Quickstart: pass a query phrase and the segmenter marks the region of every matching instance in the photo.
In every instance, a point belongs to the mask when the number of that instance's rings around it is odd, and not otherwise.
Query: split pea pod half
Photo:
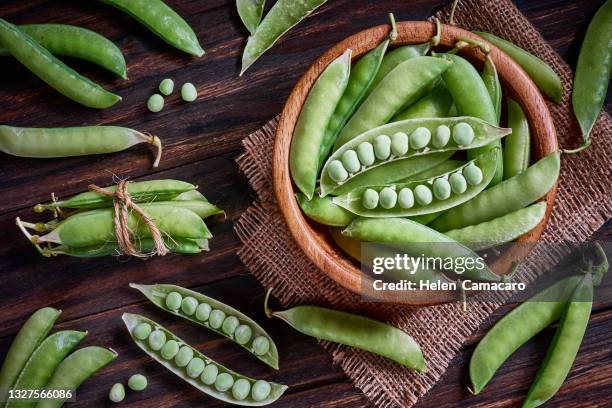
[[[372,92],[363,102],[340,133],[333,148],[336,150],[362,133],[376,127],[388,123],[394,115],[398,113],[403,107],[411,105],[431,90],[438,80],[441,74],[451,66],[452,62],[444,59],[425,56],[408,59],[401,63],[385,76]]]
[[[124,313],[122,318],[133,340],[145,353],[179,377],[202,392],[219,400],[232,404],[247,406],[260,406],[267,405],[277,400],[286,390],[288,386],[262,380],[256,380],[230,370],[204,355],[168,330],[157,323],[141,315]]]
[[[76,26],[61,24],[32,24],[18,26],[19,30],[28,35],[44,48],[54,55],[71,57],[81,59],[96,64],[127,80],[127,71],[124,57],[120,49],[111,41],[99,34],[91,30]],[[0,56],[9,56],[10,54],[7,49],[0,46]]]
[[[48,337],[37,347],[28,360],[12,388],[16,390],[36,390],[43,389],[53,375],[53,374],[62,361],[80,342],[88,333],[70,330],[65,330],[53,334]],[[19,408],[34,407],[37,402],[29,400],[25,401],[14,399],[8,399],[5,408]]]
[[[128,14],[144,25],[155,34],[169,44],[178,49],[189,54],[199,57],[203,55],[204,51],[200,45],[197,36],[187,22],[182,18],[171,8],[161,0],[101,0],[104,2]]]
[[[521,173],[494,186],[482,192],[471,200],[447,211],[431,223],[431,227],[442,232],[479,224],[521,209],[543,197],[554,185],[558,178],[560,169],[560,153],[557,151],[546,156]]]
[[[515,176],[528,168],[530,160],[530,134],[529,123],[520,105],[509,97],[507,100],[508,126],[512,129],[512,133],[505,138],[504,151],[504,180]]]
[[[349,78],[351,62],[351,50],[349,49],[341,56],[332,62],[323,72],[313,86],[303,106],[296,124],[291,144],[289,162],[290,171],[294,182],[297,186],[308,198],[312,198],[314,192],[320,165],[320,151],[325,139],[327,126],[347,86]]]
[[[65,96],[87,107],[102,109],[112,106],[121,100],[121,97],[105,90],[101,86],[82,76],[59,60],[29,36],[4,19],[0,19],[0,44],[14,57],[22,64],[42,80]]]
[[[254,34],[261,21],[263,14],[265,4],[265,0],[236,0],[236,7],[239,15],[244,25],[250,33],[251,35]]]
[[[233,341],[250,352],[256,357],[274,369],[278,369],[278,352],[275,344],[270,336],[255,321],[239,311],[215,299],[185,288],[168,284],[142,285],[131,283],[130,287],[138,290],[142,293],[154,304],[163,310],[202,326]]]
[[[117,353],[113,350],[95,346],[89,346],[78,350],[72,353],[61,362],[46,385],[44,389],[53,390],[67,390],[76,391],[79,386],[86,380],[111,362],[117,357]],[[59,408],[65,403],[65,398],[61,399],[43,399],[35,406],[38,408]]]
[[[424,357],[419,345],[412,337],[403,331],[386,323],[354,314],[322,307],[307,305],[298,306],[284,311],[273,311],[268,306],[270,291],[267,292],[265,304],[265,311],[268,318],[277,317],[284,321],[301,333],[315,338],[349,346],[382,356],[421,373],[426,372],[426,365]]]
[[[277,0],[258,26],[254,33],[248,38],[242,57],[242,66],[240,76],[260,57],[270,48],[274,45],[279,38],[315,10],[326,2],[326,0],[303,0],[297,2],[293,0]]]
[[[8,397],[8,392],[13,386],[22,370],[31,356],[46,336],[61,313],[62,312],[50,307],[46,307],[36,311],[28,319],[21,328],[18,333],[6,354],[4,361],[0,369],[0,402],[6,401]]]
[[[414,119],[391,123],[371,129],[354,138],[336,150],[324,165],[321,176],[321,196],[337,193],[337,189],[354,178],[391,162],[415,158],[436,153],[473,149],[490,144],[509,134],[511,129],[498,128],[480,119],[469,117],[455,117],[453,118],[436,118]],[[403,178],[412,175],[406,174],[398,177]],[[375,179],[372,184],[377,184]]]
[[[392,120],[393,122],[411,119],[431,118],[436,117],[440,118],[449,117],[450,110],[453,105],[453,99],[443,82],[442,82],[435,87],[435,88],[412,105],[403,111],[394,116]]]
[[[145,143],[151,144],[157,148],[157,153],[153,166],[157,167],[161,158],[162,146],[160,139],[156,136],[144,134],[128,128],[115,126],[92,126],[61,128],[22,128],[4,125],[0,125],[0,151],[14,156],[38,158],[52,158],[91,155],[118,152],[138,144]]]

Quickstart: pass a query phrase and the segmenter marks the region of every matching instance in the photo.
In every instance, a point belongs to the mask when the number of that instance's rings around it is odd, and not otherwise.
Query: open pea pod
[[[323,168],[321,176],[321,197],[334,193],[337,189],[357,176],[364,174],[385,164],[397,161],[434,153],[473,149],[487,145],[511,133],[510,129],[497,127],[477,118],[469,117],[455,117],[453,118],[436,118],[414,119],[395,122],[374,128],[361,134],[343,145],[331,155]]]
[[[245,406],[260,406],[267,405],[277,400],[286,390],[287,386],[275,383],[250,378],[235,372],[219,364],[192,347],[168,330],[157,323],[141,315],[124,313],[122,318],[135,343],[152,358],[182,379],[202,392],[224,402]],[[163,344],[154,344],[161,338],[164,344],[173,340],[179,347],[188,349],[193,357],[190,361],[197,359],[207,365],[202,375],[193,376],[189,375],[189,366],[179,367],[173,358],[165,359],[161,347],[153,349],[152,344],[162,346]],[[214,375],[210,376],[206,369],[210,366],[215,367]],[[157,333],[154,343],[151,338],[153,333]],[[147,336],[139,336],[143,331]],[[144,326],[147,330],[139,331]],[[240,391],[236,385],[241,384]],[[224,381],[219,381],[222,376]]]
[[[500,153],[499,149],[495,148],[449,172],[442,173],[430,178],[403,183],[369,186],[352,191],[347,194],[333,198],[332,202],[346,209],[355,214],[366,217],[408,217],[436,213],[456,206],[471,199],[480,193],[489,183],[495,173],[497,159]]]

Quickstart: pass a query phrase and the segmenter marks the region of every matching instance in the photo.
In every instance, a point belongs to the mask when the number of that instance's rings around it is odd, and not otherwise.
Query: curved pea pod
[[[74,392],[83,382],[114,360],[119,355],[113,350],[95,346],[90,346],[78,350],[72,353],[61,362],[46,385],[44,389],[53,390],[70,390]],[[61,399],[45,399],[40,401],[36,406],[38,408],[60,408],[64,403],[66,398]]]
[[[362,133],[389,122],[393,116],[404,107],[412,104],[431,90],[442,73],[453,64],[445,59],[423,56],[413,58],[401,63],[388,74],[383,79],[361,105],[342,130],[335,143],[334,148],[336,150]]]
[[[18,28],[33,39],[44,48],[48,50],[51,54],[76,58],[94,63],[127,80],[127,71],[124,57],[120,49],[112,42],[103,36],[91,30],[73,25],[59,24],[29,24],[27,25],[19,25]],[[0,47],[0,56],[7,56],[11,54],[4,48]]]
[[[530,132],[528,120],[519,104],[508,97],[507,101],[508,127],[512,128],[512,133],[506,137],[503,154],[504,158],[504,179],[510,178],[520,173],[529,167],[530,155]]]
[[[250,34],[254,34],[261,21],[263,14],[265,4],[265,0],[236,0],[236,5],[238,13],[244,25],[250,33]]]
[[[418,343],[409,335],[403,331],[386,323],[369,318],[354,314],[322,307],[307,305],[298,306],[284,311],[271,311],[267,305],[270,292],[266,295],[265,309],[266,315],[270,318],[275,317],[279,318],[301,333],[315,338],[349,346],[382,356],[419,372],[426,372],[426,366],[425,359]]]
[[[492,101],[497,120],[495,123],[499,125],[501,114],[502,90],[501,83],[494,63],[491,58],[487,57],[481,74],[481,77],[489,94]]]
[[[278,369],[278,352],[275,343],[262,327],[258,325],[255,321],[236,309],[217,300],[194,291],[174,285],[167,284],[143,285],[131,283],[130,287],[137,289],[142,293],[154,304],[160,308],[168,312],[202,326],[235,342],[259,359],[274,369]],[[210,306],[211,310],[220,310],[225,313],[226,319],[231,316],[235,317],[238,321],[239,325],[245,325],[249,327],[252,334],[248,340],[244,343],[238,342],[234,333],[227,334],[222,328],[213,328],[208,320],[201,320],[197,318],[196,314],[187,314],[183,309],[174,310],[169,308],[166,304],[166,300],[168,293],[176,292],[180,294],[183,300],[187,297],[193,298],[200,304],[206,304]],[[269,349],[263,354],[257,354],[253,345],[256,339],[261,337],[266,339],[269,345]]]
[[[541,222],[544,217],[546,209],[546,202],[541,202],[527,207],[479,224],[458,229],[447,231],[444,234],[458,242],[462,243],[476,251],[482,250],[515,240],[530,231]]]
[[[49,307],[45,307],[34,312],[28,319],[20,329],[7,352],[0,370],[0,401],[6,401],[8,397],[8,392],[15,383],[20,373],[30,357],[46,336],[61,313],[59,310]]]
[[[101,244],[82,247],[73,247],[62,245],[49,249],[43,247],[43,255],[47,256],[66,255],[81,258],[92,258],[108,256],[118,256],[122,254],[117,242],[112,241],[108,241]],[[197,240],[169,238],[165,240],[165,245],[170,252],[180,254],[197,254],[209,250],[208,243],[208,239],[201,239]],[[144,254],[152,253],[156,248],[154,241],[148,238],[137,239],[134,245],[137,251]]]
[[[482,223],[521,209],[543,197],[554,185],[558,179],[560,168],[560,153],[557,151],[546,156],[531,166],[525,171],[486,190],[471,200],[449,210],[436,219],[430,226],[435,229],[442,232]]]
[[[207,201],[199,200],[179,200],[175,201],[160,201],[155,203],[172,207],[187,209],[195,213],[203,219],[210,217],[214,215],[224,214],[224,211],[215,205]]]
[[[315,196],[309,201],[302,193],[296,194],[296,198],[303,212],[311,219],[321,224],[331,226],[346,226],[355,218],[354,214],[340,206],[334,204],[331,197],[321,197]]]
[[[393,122],[411,119],[427,118],[431,118],[435,117],[440,118],[449,117],[450,110],[453,104],[453,99],[443,82],[441,82],[430,92],[421,98],[416,102],[403,111],[395,115],[391,121]]]
[[[187,191],[186,191],[176,196],[171,199],[173,201],[199,201],[208,202],[208,200],[202,193],[195,189]]]
[[[469,365],[469,374],[472,385],[473,394],[478,394],[488,383],[502,364],[520,347],[530,339],[559,319],[567,307],[567,302],[582,278],[581,276],[574,276],[564,279],[552,285],[521,304],[506,315],[491,328],[478,344],[471,358]]]
[[[364,187],[333,198],[332,202],[344,208],[357,215],[365,217],[410,217],[440,212],[459,205],[471,199],[480,193],[489,183],[495,172],[497,158],[500,153],[498,149],[493,149],[473,160],[449,172],[439,174],[430,178],[402,183]],[[471,166],[475,166],[482,172],[480,177],[470,183],[465,180],[470,178],[466,176]],[[367,206],[365,195],[372,194],[371,190],[380,196],[379,204],[375,206]],[[449,179],[454,174],[463,180],[463,188],[453,191]],[[384,205],[384,190],[392,197],[396,197],[390,205]],[[420,199],[419,194],[420,189],[428,190],[429,194],[428,200]],[[445,191],[438,193],[438,184],[444,184]],[[404,194],[408,194],[412,199],[405,201],[400,197]]]
[[[69,330],[54,333],[48,337],[37,347],[28,360],[12,388],[18,390],[33,390],[42,389],[48,383],[56,369],[62,361],[80,342],[88,333]],[[18,408],[33,407],[37,403],[34,401],[22,401],[15,399],[8,399],[5,408]]]
[[[173,340],[181,346],[185,346],[191,349],[194,358],[198,358],[204,361],[208,365],[215,365],[218,370],[218,374],[226,373],[235,381],[241,379],[245,380],[249,383],[251,390],[256,383],[256,380],[237,373],[219,364],[192,347],[168,330],[157,323],[143,316],[135,314],[124,313],[122,318],[135,343],[147,354],[152,358],[182,379],[202,392],[219,400],[233,404],[245,406],[260,406],[267,405],[279,399],[288,387],[286,386],[268,381],[269,391],[264,398],[254,399],[252,393],[241,399],[236,398],[230,390],[224,391],[220,391],[212,385],[205,384],[200,378],[193,378],[187,375],[185,368],[178,367],[172,360],[164,359],[159,351],[156,351],[151,348],[147,339],[140,339],[135,336],[134,331],[137,326],[142,323],[146,323],[155,330],[163,332],[167,340]]]
[[[0,19],[0,43],[23,65],[42,80],[65,96],[87,107],[102,109],[112,106],[121,100],[120,96],[107,91],[97,84],[78,73],[56,58],[48,51],[27,35],[6,20]]]
[[[291,144],[289,162],[290,171],[294,182],[298,187],[308,198],[313,198],[319,167],[320,150],[325,138],[326,128],[347,85],[350,72],[350,63],[351,49],[335,60],[324,70],[311,89],[303,106],[296,124]]]
[[[266,51],[273,46],[279,38],[320,6],[324,4],[327,0],[305,0],[297,2],[290,0],[278,0],[268,12],[253,34],[248,38],[247,43],[242,56],[242,66],[240,76]]]
[[[482,281],[497,281],[506,280],[503,276],[495,275],[479,256],[469,248],[430,228],[414,221],[403,218],[364,218],[360,217],[351,223],[342,233],[352,238],[391,246],[413,255],[423,255],[434,258],[472,259],[473,261],[469,267],[465,261],[466,267],[464,272],[455,272],[457,277]]]
[[[145,26],[151,31],[166,42],[179,50],[198,57],[202,56],[204,52],[200,45],[197,37],[187,22],[182,18],[171,8],[161,0],[102,0],[103,2],[112,6],[122,11],[131,16]]]
[[[433,166],[423,170],[409,177],[404,178],[398,181],[398,183],[404,183],[414,181],[422,180],[431,178],[443,173],[447,173],[466,165],[465,161],[449,159]]]

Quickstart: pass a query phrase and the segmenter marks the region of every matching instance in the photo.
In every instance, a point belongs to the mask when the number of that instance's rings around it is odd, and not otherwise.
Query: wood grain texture
[[[196,347],[235,370],[287,383],[291,388],[275,407],[365,407],[368,403],[313,339],[300,335],[277,320],[268,320],[262,315],[263,289],[235,256],[239,245],[231,224],[255,197],[233,161],[240,151],[240,140],[280,112],[291,90],[306,68],[332,45],[364,29],[386,23],[388,12],[393,11],[399,21],[425,19],[446,0],[391,1],[332,0],[286,35],[239,79],[240,57],[247,35],[230,0],[166,0],[193,26],[207,55],[197,60],[172,49],[130,17],[100,2],[65,0],[1,0],[0,16],[18,24],[52,22],[75,24],[95,30],[113,40],[124,52],[128,65],[129,80],[123,82],[95,66],[76,60],[67,60],[69,65],[124,97],[121,103],[106,111],[89,110],[65,99],[10,59],[0,59],[0,123],[21,126],[69,126],[100,123],[127,126],[159,135],[165,141],[165,155],[158,170],[151,169],[151,154],[144,146],[118,154],[60,160],[33,160],[0,155],[0,299],[0,359],[4,356],[14,335],[29,314],[38,307],[49,305],[63,309],[58,327],[90,330],[84,343],[114,347],[121,356],[80,388],[73,407],[113,407],[106,395],[113,382],[126,382],[130,375],[142,371],[150,380],[145,392],[130,392],[121,407],[164,407],[227,406],[201,394],[151,361],[128,338],[119,318],[124,311],[141,312],[169,326]],[[42,258],[13,226],[14,216],[32,219],[31,205],[47,200],[52,190],[62,197],[82,191],[88,183],[108,184],[113,174],[134,179],[169,177],[197,183],[208,198],[228,211],[228,221],[210,223],[214,237],[210,253],[193,256],[170,256],[149,261],[106,259]],[[204,292],[237,307],[262,324],[276,340],[281,356],[281,369],[275,373],[226,340],[160,312],[126,285],[130,282],[171,282]],[[544,333],[505,366],[485,392],[474,398],[465,391],[467,364],[475,343],[501,314],[500,310],[474,335],[437,386],[421,402],[419,407],[517,406],[547,347],[551,332]],[[598,302],[582,348],[569,380],[549,406],[596,407],[612,392],[612,357],[609,344],[611,303]],[[574,64],[587,22],[603,0],[518,0],[517,5],[570,64]],[[161,113],[151,114],[145,108],[146,100],[164,77],[173,78],[178,86],[189,80],[199,88],[199,100],[184,105],[174,93]],[[610,288],[597,297],[612,300]],[[612,231],[610,222],[604,231]]]

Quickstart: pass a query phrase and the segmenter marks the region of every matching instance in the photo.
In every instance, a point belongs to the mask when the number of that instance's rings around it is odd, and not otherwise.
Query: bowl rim
[[[373,300],[388,303],[421,306],[452,302],[458,300],[458,293],[449,291],[411,291],[409,296],[386,292],[371,292],[371,278],[363,275],[346,254],[330,241],[329,234],[313,227],[301,210],[295,198],[296,189],[290,175],[288,158],[294,128],[302,106],[312,86],[320,74],[331,61],[338,57],[348,48],[352,49],[352,61],[374,48],[389,35],[390,25],[380,25],[359,32],[348,37],[333,46],[315,60],[297,82],[285,103],[275,134],[272,171],[274,193],[283,217],[292,237],[310,260],[329,277],[344,288]],[[477,35],[455,26],[441,24],[440,47],[452,47],[458,39],[465,38],[482,41],[490,47],[490,56],[496,65],[505,90],[522,106],[530,125],[533,160],[558,150],[558,145],[554,123],[543,96],[522,68],[501,50]],[[397,23],[397,37],[388,47],[428,42],[435,33],[435,23],[427,21],[405,21]],[[518,243],[532,243],[540,238],[551,214],[558,184],[558,180],[543,199],[547,204],[546,212],[543,220],[529,232],[518,239]],[[527,254],[524,246],[509,253],[505,253],[492,269],[501,274],[510,273],[514,262]],[[475,47],[467,47],[459,53],[472,61],[484,62],[484,55]],[[507,69],[512,73],[510,79],[503,74]]]

